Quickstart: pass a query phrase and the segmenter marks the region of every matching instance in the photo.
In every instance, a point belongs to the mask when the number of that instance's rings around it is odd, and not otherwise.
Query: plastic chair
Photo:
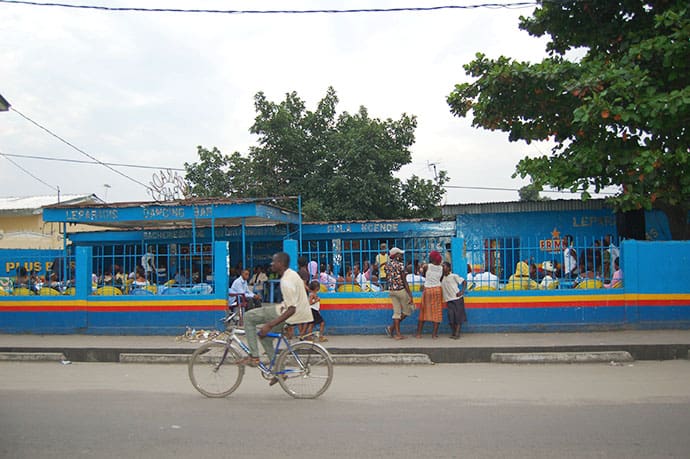
[[[28,288],[24,287],[15,287],[13,291],[13,295],[16,296],[32,296],[36,294],[33,291]]]
[[[182,295],[187,293],[185,290],[179,287],[168,287],[170,288],[162,289],[161,291],[161,295]]]
[[[228,297],[228,305],[227,303],[228,314],[233,314],[231,313],[237,312],[239,322],[237,323],[241,326],[244,326],[243,317],[248,303],[246,297],[245,293],[239,293],[229,292]]]
[[[76,294],[76,288],[74,287],[68,287],[63,293],[63,295],[71,296],[75,296]]]
[[[49,287],[41,287],[38,293],[41,296],[59,296],[60,292],[53,288]]]
[[[155,295],[154,293],[146,288],[134,288],[130,293],[131,295],[140,296],[151,296]]]
[[[495,291],[496,289],[495,287],[487,286],[479,286],[472,289],[473,292],[480,291]]]
[[[361,292],[362,290],[360,286],[359,285],[351,284],[345,284],[338,287],[337,291],[340,292]]]
[[[603,284],[601,280],[595,279],[585,279],[585,280],[579,283],[576,287],[578,289],[599,289],[603,288]]]
[[[122,294],[121,290],[113,286],[104,286],[100,287],[96,290],[95,295],[104,296],[111,296],[122,295]]]
[[[9,293],[3,289],[1,287],[0,289],[0,296],[9,296]]]

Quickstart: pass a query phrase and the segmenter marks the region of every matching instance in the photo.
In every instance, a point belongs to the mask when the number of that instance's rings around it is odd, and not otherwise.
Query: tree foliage
[[[254,97],[256,116],[250,132],[258,136],[257,145],[250,148],[246,157],[236,152],[226,157],[216,148],[209,150],[198,146],[199,162],[185,165],[193,194],[201,196],[252,197],[288,196],[302,195],[305,219],[312,221],[425,217],[440,217],[439,205],[444,193],[443,184],[449,179],[443,170],[434,181],[413,176],[404,183],[393,175],[411,161],[410,147],[414,144],[415,117],[404,114],[398,120],[388,119],[384,121],[370,117],[365,107],[352,114],[335,112],[338,100],[335,90],[330,87],[314,111],[307,110],[305,103],[295,92],[288,93],[282,103],[271,102],[261,91]]]
[[[596,1],[541,2],[530,18],[521,17],[520,28],[535,36],[549,35],[548,57],[537,63],[520,62],[506,57],[489,59],[481,53],[463,67],[474,82],[458,84],[447,99],[453,114],[464,117],[472,113],[472,126],[507,132],[511,141],[539,141],[549,139],[555,142],[551,155],[524,159],[518,163],[515,176],[530,177],[535,184],[581,192],[584,199],[608,186],[617,186],[620,192],[610,200],[621,211],[657,208],[666,211],[674,239],[687,239],[690,202],[690,7],[686,0],[618,0]],[[578,60],[568,58],[570,51],[584,55]]]

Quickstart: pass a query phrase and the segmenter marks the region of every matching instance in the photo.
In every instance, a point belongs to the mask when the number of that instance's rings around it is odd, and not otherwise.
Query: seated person
[[[405,269],[406,273],[406,280],[408,284],[412,289],[413,286],[417,290],[421,289],[425,281],[425,278],[417,273],[413,273],[413,264],[407,264]]]
[[[112,286],[122,291],[122,283],[115,278],[112,273],[112,268],[106,268],[103,275],[98,283],[98,287],[108,286]]]
[[[261,306],[261,295],[255,293],[249,289],[248,281],[250,274],[249,269],[243,269],[241,272],[239,277],[233,281],[230,289],[230,293],[239,294],[244,294],[247,301],[246,310],[256,308]],[[234,296],[231,305],[235,305],[238,299]]]
[[[147,280],[146,273],[145,269],[141,266],[137,266],[135,271],[135,275],[134,280],[132,283],[132,288],[144,288],[150,285],[149,281]]]
[[[14,286],[16,288],[26,288],[31,289],[32,287],[28,271],[24,266],[18,268],[16,280]]]
[[[594,263],[590,262],[582,261],[579,266],[579,274],[575,280],[573,284],[573,288],[601,288],[603,284],[600,279],[597,275],[594,268]]]
[[[526,262],[521,261],[516,264],[515,273],[510,276],[506,285],[507,289],[519,290],[538,289],[538,285],[530,276],[530,268]]]
[[[498,290],[499,280],[495,273],[495,267],[491,266],[490,270],[474,275],[472,279],[474,286],[474,290]]]
[[[249,286],[253,292],[259,294],[263,294],[264,290],[265,282],[268,281],[268,276],[266,275],[262,266],[257,266],[255,269],[250,281],[249,282]]]
[[[263,324],[258,333],[265,351],[270,359],[274,357],[273,339],[265,336],[270,332],[280,333],[284,323],[291,325],[296,325],[313,321],[312,313],[304,283],[302,279],[297,272],[289,268],[290,258],[288,254],[284,252],[274,254],[270,269],[280,277],[280,288],[284,301],[279,304],[255,308],[246,312],[244,316],[247,344],[250,350],[250,355],[236,362],[240,364],[256,367],[259,363],[259,352],[257,335],[255,331],[257,326]],[[269,384],[273,385],[277,380],[273,381]]]
[[[332,276],[331,271],[326,264],[321,264],[321,272],[318,280],[322,286],[326,286],[328,291],[332,292],[335,291],[337,280],[336,278]]]
[[[541,266],[542,270],[544,274],[539,286],[540,289],[544,290],[557,288],[559,284],[558,279],[556,273],[557,269],[556,268],[551,261],[544,261]]]
[[[611,282],[603,284],[605,288],[617,288],[622,287],[623,278],[623,274],[620,268],[619,263],[619,259],[617,256],[614,260],[614,268],[615,270],[611,280]]]
[[[188,280],[185,271],[185,269],[181,267],[177,271],[173,279],[174,280],[176,285],[181,285],[183,286],[188,284]]]

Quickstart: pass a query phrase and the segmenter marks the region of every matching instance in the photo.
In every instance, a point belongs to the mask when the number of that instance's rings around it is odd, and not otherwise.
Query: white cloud
[[[517,30],[519,14],[529,15],[530,10],[481,9],[427,12],[324,15],[225,15],[153,13],[115,13],[1,4],[4,46],[0,50],[0,91],[17,109],[104,161],[177,167],[196,160],[196,145],[219,147],[224,153],[245,152],[255,139],[247,132],[254,119],[253,95],[263,90],[271,100],[280,101],[286,92],[297,91],[312,109],[332,84],[340,99],[339,111],[356,111],[361,104],[368,108],[371,117],[398,118],[402,112],[417,115],[419,123],[412,164],[404,168],[401,174],[433,177],[427,161],[449,171],[451,185],[519,187],[523,182],[509,178],[518,160],[535,149],[523,144],[510,144],[505,134],[471,129],[469,120],[452,117],[445,100],[455,84],[466,79],[462,66],[479,50],[494,58],[500,54],[533,61],[543,57],[544,42]],[[99,166],[65,164],[14,158],[42,179],[55,184],[65,193],[104,193],[103,185],[109,183],[108,200],[147,200],[144,188]],[[0,114],[1,153],[87,159],[11,112]],[[43,194],[47,189],[0,157],[0,196]],[[288,8],[287,2],[169,1],[155,5],[172,7],[257,9]],[[334,2],[302,1],[289,3],[289,8],[341,8],[402,6],[401,2],[384,1]],[[483,192],[452,189],[447,202],[492,201],[518,198],[515,192]],[[139,181],[148,182],[153,170],[119,169]],[[106,2],[110,5],[132,5],[125,2]]]

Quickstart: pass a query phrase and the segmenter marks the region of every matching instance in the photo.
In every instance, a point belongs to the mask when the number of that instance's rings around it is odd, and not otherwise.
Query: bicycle
[[[261,361],[257,366],[263,378],[274,384],[276,380],[287,394],[298,399],[311,399],[319,397],[329,388],[333,378],[333,361],[328,351],[322,346],[313,342],[303,341],[291,344],[284,334],[271,332],[266,336],[277,339],[272,359],[267,363]],[[193,353],[188,364],[188,374],[192,384],[199,392],[208,397],[215,398],[226,397],[235,391],[241,383],[246,367],[235,362],[251,353],[246,343],[239,338],[247,332],[238,327],[237,312],[221,320],[228,326],[226,332],[197,348]]]

